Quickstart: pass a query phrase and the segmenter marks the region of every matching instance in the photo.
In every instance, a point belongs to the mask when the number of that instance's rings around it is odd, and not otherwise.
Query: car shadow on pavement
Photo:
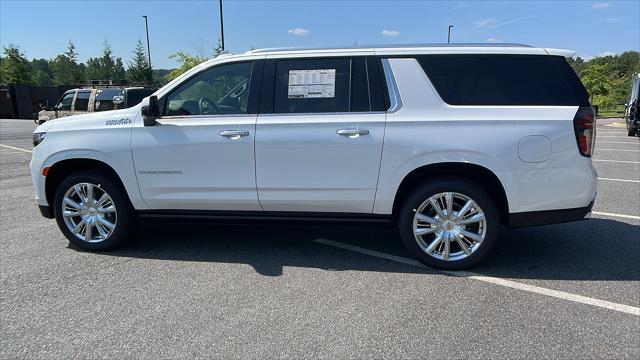
[[[180,261],[232,263],[248,264],[261,274],[267,276],[281,276],[285,267],[303,267],[339,271],[367,271],[413,273],[435,273],[433,270],[403,264],[321,244],[313,241],[320,238],[403,257],[411,257],[403,250],[397,231],[390,226],[277,224],[196,224],[153,222],[143,222],[134,239],[115,251],[101,253],[110,256]],[[501,240],[488,258],[471,270],[476,273],[504,278],[524,279],[640,281],[640,255],[639,226],[608,219],[594,219],[572,223],[516,229],[502,229]]]

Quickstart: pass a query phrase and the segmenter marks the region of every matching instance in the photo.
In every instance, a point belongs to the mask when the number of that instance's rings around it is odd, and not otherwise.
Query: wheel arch
[[[403,202],[413,189],[431,179],[442,177],[457,177],[474,182],[486,190],[494,201],[498,210],[500,222],[507,225],[509,216],[509,209],[508,200],[504,186],[495,173],[485,167],[476,164],[455,162],[447,162],[425,165],[417,168],[408,173],[403,179],[400,184],[394,198],[392,210],[393,218],[397,219],[398,214]]]
[[[131,205],[131,200],[123,181],[115,170],[108,164],[100,160],[89,158],[72,158],[70,159],[60,160],[49,167],[45,181],[45,194],[47,203],[52,207],[56,190],[63,180],[71,174],[81,170],[96,170],[104,173],[113,178],[125,193],[130,205]]]

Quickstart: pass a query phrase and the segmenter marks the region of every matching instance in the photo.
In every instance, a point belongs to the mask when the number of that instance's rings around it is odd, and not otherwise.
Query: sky
[[[325,1],[309,0],[271,1],[223,0],[226,49],[235,54],[254,48],[336,46],[383,44],[446,43],[448,26],[454,25],[451,36],[453,43],[521,43],[542,47],[571,49],[584,58],[618,53],[629,50],[640,51],[640,0],[614,1]],[[105,38],[109,42],[115,55],[122,57],[126,65],[138,40],[146,41],[143,14],[148,16],[153,68],[175,68],[176,62],[168,57],[178,51],[209,56],[220,35],[219,10],[218,0],[184,1],[175,0],[113,1],[56,1],[0,0],[0,45],[17,44],[28,58],[52,58],[65,51],[69,41],[74,42],[81,61],[101,54]]]

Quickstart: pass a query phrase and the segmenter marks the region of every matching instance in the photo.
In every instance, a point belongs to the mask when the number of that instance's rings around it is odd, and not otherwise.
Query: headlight
[[[34,147],[40,144],[44,139],[46,134],[45,132],[40,132],[42,133],[34,133],[33,136],[33,145]]]

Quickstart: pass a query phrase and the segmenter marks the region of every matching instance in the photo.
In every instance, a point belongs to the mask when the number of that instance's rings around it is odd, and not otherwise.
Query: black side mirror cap
[[[141,111],[143,119],[144,126],[153,126],[156,124],[156,120],[159,116],[159,108],[157,96],[150,96],[148,105],[142,106]]]

